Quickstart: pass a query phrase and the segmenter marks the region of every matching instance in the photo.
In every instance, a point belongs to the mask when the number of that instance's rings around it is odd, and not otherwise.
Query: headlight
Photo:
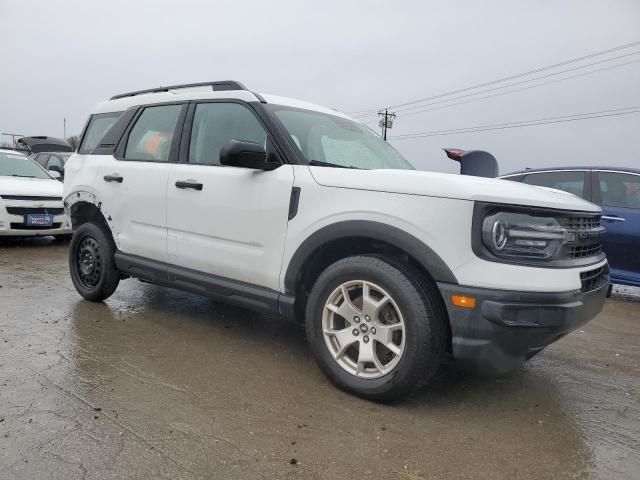
[[[551,260],[557,256],[565,243],[569,240],[569,233],[554,217],[545,217],[513,212],[498,212],[485,217],[482,224],[482,240],[487,249],[494,255],[501,258]]]

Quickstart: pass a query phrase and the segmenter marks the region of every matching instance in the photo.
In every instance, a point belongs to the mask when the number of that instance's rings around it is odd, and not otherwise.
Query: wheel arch
[[[102,210],[102,205],[92,193],[86,192],[76,192],[65,199],[65,206],[68,211],[74,232],[80,225],[88,222],[92,222],[102,226],[105,232],[113,239],[113,234],[109,224],[111,217]]]
[[[291,258],[288,264],[284,279],[285,292],[290,295],[296,292],[299,282],[318,255],[330,248],[350,242],[364,241],[370,244],[378,244],[391,247],[395,250],[403,252],[411,258],[429,274],[431,278],[437,282],[443,282],[457,284],[457,279],[451,270],[437,253],[427,245],[412,235],[398,228],[380,222],[360,220],[354,220],[335,223],[320,229],[303,241]],[[339,257],[347,256],[336,252]]]
[[[414,236],[398,228],[380,222],[355,220],[336,223],[318,230],[302,243],[291,258],[284,277],[285,295],[292,303],[288,304],[287,315],[297,319],[303,319],[309,293],[316,279],[325,268],[336,261],[352,255],[373,254],[378,255],[409,264],[427,282],[432,282],[435,289],[438,281],[458,285],[455,275],[436,252]],[[448,349],[450,347],[451,333],[449,319],[446,317]]]

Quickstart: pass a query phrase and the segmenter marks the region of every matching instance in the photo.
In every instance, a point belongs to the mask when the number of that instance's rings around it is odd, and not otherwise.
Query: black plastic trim
[[[267,104],[267,102],[265,98],[260,94],[256,92],[250,92],[263,104]]]
[[[301,188],[293,186],[291,191],[289,209],[288,220],[291,220],[297,215],[299,203]]]
[[[159,285],[203,295],[225,302],[263,313],[280,315],[279,300],[281,294],[275,290],[186,268],[173,265],[118,251],[115,255],[115,262],[117,269],[131,276]]]
[[[598,212],[589,211],[565,210],[502,204],[481,202],[475,202],[471,230],[471,239],[472,249],[476,256],[484,260],[498,263],[551,269],[558,268],[570,268],[583,267],[599,263],[607,257],[603,252],[596,255],[582,258],[561,258],[550,260],[542,260],[512,259],[497,257],[484,245],[482,238],[482,224],[485,218],[491,211],[511,212],[542,216],[547,216],[559,219],[568,217],[585,216],[600,216]]]
[[[299,246],[288,265],[285,277],[285,292],[294,293],[307,261],[327,243],[334,240],[352,237],[363,237],[388,243],[404,251],[422,265],[436,281],[458,284],[457,280],[453,273],[443,260],[427,245],[415,237],[404,231],[395,227],[378,222],[361,220],[355,220],[335,223],[319,230],[312,234]]]
[[[588,292],[577,290],[561,292],[529,292],[480,288],[438,283],[439,289],[445,302],[451,327],[453,356],[458,365],[469,370],[494,375],[501,375],[518,368],[526,361],[560,338],[594,318],[603,308],[607,290],[606,284]],[[476,299],[476,308],[461,308],[451,303],[451,295],[465,295]]]

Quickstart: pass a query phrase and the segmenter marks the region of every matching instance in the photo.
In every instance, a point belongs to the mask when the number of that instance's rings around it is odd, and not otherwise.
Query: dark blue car
[[[640,286],[640,170],[628,168],[602,167],[568,167],[564,168],[530,169],[524,171],[516,172],[500,177],[505,179],[529,184],[554,188],[572,193],[601,206],[603,211],[601,223],[606,229],[603,244],[609,263],[611,282],[616,284],[636,286]]]

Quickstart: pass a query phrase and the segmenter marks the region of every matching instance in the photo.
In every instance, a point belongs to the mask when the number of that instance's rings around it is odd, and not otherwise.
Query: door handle
[[[625,218],[617,216],[613,216],[603,215],[601,218],[601,219],[614,222],[625,222],[626,220]]]
[[[123,181],[123,177],[117,174],[113,174],[109,175],[105,175],[103,178],[103,180],[107,182],[111,182],[122,183]]]
[[[199,183],[194,180],[185,180],[183,181],[176,181],[175,184],[176,187],[182,189],[191,189],[201,191],[203,188],[203,184]]]

